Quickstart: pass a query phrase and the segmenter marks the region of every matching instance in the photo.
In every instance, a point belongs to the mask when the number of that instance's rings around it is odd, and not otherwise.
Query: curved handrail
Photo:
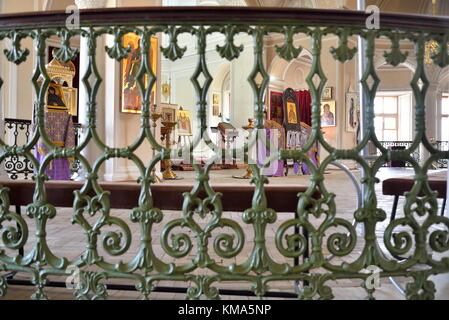
[[[206,25],[210,24],[219,25],[231,24],[236,25],[274,25],[278,24],[287,25],[293,25],[303,24],[321,26],[364,26],[369,14],[362,11],[347,10],[297,8],[242,7],[138,7],[91,9],[80,10],[81,17],[80,26],[129,25],[167,24]],[[443,32],[449,29],[449,18],[440,16],[431,16],[394,13],[380,13],[380,21],[382,29],[387,29],[391,28],[405,30]],[[61,26],[65,25],[68,15],[65,11],[44,11],[37,14],[35,12],[7,14],[0,14],[0,29],[28,29]]]

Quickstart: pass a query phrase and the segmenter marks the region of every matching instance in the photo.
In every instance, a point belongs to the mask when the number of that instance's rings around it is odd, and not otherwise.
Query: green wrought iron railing
[[[11,147],[16,147],[20,145],[19,141],[24,140],[27,144],[32,133],[32,120],[16,119],[6,119],[5,121],[5,136],[8,136],[12,138]],[[34,169],[29,159],[25,157],[19,157],[14,155],[4,160],[4,168],[10,179],[16,180],[17,179],[31,179]],[[80,141],[82,128],[80,124],[75,123],[74,126],[75,131],[74,133],[76,141]],[[79,161],[74,161],[71,170],[73,174],[78,173],[79,169]]]
[[[391,148],[400,147],[399,149],[405,149],[410,147],[413,143],[413,141],[380,141],[383,147],[387,149]],[[436,141],[434,142],[436,149],[443,151],[447,151],[448,149],[448,141]],[[439,168],[447,168],[447,159],[440,159],[436,161],[435,166]],[[412,155],[416,162],[419,163],[420,161],[420,154],[419,150],[416,150]],[[408,166],[412,167],[412,165],[408,163],[404,163],[403,166]],[[388,166],[388,164],[384,164],[384,166]],[[379,155],[381,155],[381,152],[379,152]]]
[[[11,210],[9,189],[0,186],[1,245],[0,250],[0,295],[7,294],[9,273],[14,272],[28,273],[35,288],[33,299],[47,299],[45,289],[50,277],[67,275],[70,266],[80,270],[81,288],[72,289],[77,298],[105,298],[108,294],[103,282],[111,277],[131,281],[143,298],[151,297],[155,282],[162,280],[190,283],[187,298],[219,298],[218,284],[231,281],[249,285],[256,296],[263,297],[270,285],[279,281],[301,281],[296,297],[303,299],[330,299],[335,296],[328,283],[340,279],[359,279],[369,298],[375,298],[375,288],[365,285],[371,274],[365,271],[373,266],[379,269],[379,278],[402,277],[410,279],[404,291],[408,299],[435,298],[435,287],[430,276],[449,272],[449,219],[438,215],[436,194],[429,188],[427,170],[433,162],[449,158],[449,152],[437,150],[426,137],[425,117],[426,113],[425,97],[428,87],[424,59],[426,42],[432,40],[439,44],[439,51],[432,55],[432,63],[444,69],[448,64],[449,18],[381,14],[380,29],[366,29],[367,16],[364,12],[302,9],[189,8],[142,8],[81,11],[81,26],[75,29],[66,29],[66,14],[62,12],[4,15],[0,16],[0,41],[11,40],[12,46],[4,52],[10,63],[21,64],[29,58],[30,50],[34,50],[36,62],[32,81],[37,98],[37,129],[26,144],[12,147],[0,140],[0,163],[13,156],[26,157],[38,171],[34,176],[35,190],[33,200],[26,208],[27,218]],[[275,232],[275,245],[268,247],[265,232],[277,219],[277,214],[266,201],[265,186],[268,180],[257,165],[252,165],[255,189],[252,204],[239,219],[224,218],[220,196],[209,184],[209,172],[214,158],[204,168],[195,164],[196,182],[189,193],[184,194],[183,212],[178,219],[167,222],[165,213],[154,205],[151,190],[154,184],[150,174],[157,163],[170,157],[170,151],[158,144],[151,130],[151,90],[157,80],[149,61],[149,38],[160,33],[166,34],[170,40],[161,50],[168,60],[182,59],[185,49],[178,45],[178,36],[187,33],[196,37],[197,67],[191,78],[196,95],[198,125],[193,145],[198,145],[201,140],[213,146],[207,130],[207,96],[212,79],[206,59],[207,37],[213,33],[224,34],[224,42],[216,48],[221,57],[230,61],[238,58],[244,48],[233,43],[235,35],[246,34],[253,38],[254,67],[248,77],[254,96],[254,115],[256,127],[263,130],[265,99],[269,78],[264,62],[264,37],[269,33],[284,35],[285,43],[275,49],[278,55],[288,61],[297,58],[303,48],[295,46],[293,40],[297,35],[306,36],[311,42],[312,64],[307,80],[312,97],[312,133],[308,142],[299,150],[283,150],[275,157],[303,161],[313,170],[307,191],[298,195],[296,218],[285,221]],[[97,96],[102,80],[96,66],[97,39],[104,35],[114,35],[114,45],[106,49],[111,59],[121,60],[130,53],[122,44],[122,36],[132,31],[141,37],[142,58],[137,80],[142,98],[141,128],[133,143],[123,148],[108,146],[99,136],[96,126],[98,105]],[[320,99],[327,80],[322,64],[322,40],[329,35],[339,36],[339,46],[329,51],[337,64],[356,59],[357,48],[349,46],[348,39],[359,36],[366,41],[366,64],[361,82],[364,96],[363,112],[366,116],[360,142],[350,150],[336,149],[327,142],[320,128]],[[81,37],[88,42],[88,67],[82,79],[89,96],[87,133],[76,147],[68,150],[53,145],[47,136],[44,125],[45,95],[50,82],[45,67],[46,40],[53,36],[59,37],[62,47],[54,53],[59,60],[69,61],[78,51],[70,46],[70,38]],[[401,40],[414,45],[417,66],[411,85],[415,98],[415,131],[413,143],[402,151],[387,150],[376,137],[374,127],[374,99],[380,82],[374,63],[375,47],[377,38],[388,39],[391,45],[384,55],[388,65],[397,66],[407,59],[407,52],[401,49]],[[71,222],[85,232],[86,242],[83,254],[74,260],[54,253],[48,244],[48,225],[60,212],[47,199],[45,169],[54,158],[77,158],[85,170],[83,187],[76,191]],[[141,194],[127,221],[113,215],[108,196],[98,182],[98,170],[105,161],[114,158],[127,158],[139,168]],[[364,228],[360,236],[352,223],[340,217],[334,194],[326,189],[324,171],[331,162],[345,159],[355,160],[364,171],[360,182],[364,187],[361,207],[353,213],[353,219]],[[375,190],[377,172],[387,161],[404,160],[415,170],[415,186],[405,195],[404,216],[388,223],[386,213],[379,208]],[[315,170],[306,153],[317,141],[328,154]],[[130,225],[140,225],[140,243],[134,258],[124,256],[130,247]],[[146,165],[134,152],[146,141],[157,151],[155,157]],[[32,152],[39,138],[52,150],[42,163],[38,163]],[[162,252],[174,259],[172,263],[165,263],[153,248],[157,237],[150,237],[157,226],[161,235]],[[103,154],[91,164],[81,153],[89,143],[95,143]],[[374,162],[367,162],[361,154],[370,140],[381,152]],[[421,143],[428,150],[430,157],[421,166],[412,156]],[[387,223],[382,240],[376,237],[378,226]],[[34,48],[24,48],[21,43],[28,38],[34,39]],[[297,263],[277,262],[273,255],[280,255]],[[252,228],[251,238],[243,236],[243,224]],[[124,257],[121,263],[108,263],[110,256]],[[212,230],[226,227],[228,231],[212,237]],[[251,244],[250,253],[243,256],[242,245]],[[104,232],[107,225],[118,227],[122,231]],[[196,219],[210,218],[205,225],[196,224]],[[318,225],[310,223],[312,218],[323,218]],[[351,253],[356,255],[354,261],[344,261]],[[26,254],[22,250],[27,243],[32,249]],[[254,138],[245,145],[244,150],[256,142]],[[310,254],[302,259],[306,248],[310,248]],[[357,243],[362,244],[360,251],[354,251]],[[313,198],[316,191],[320,193],[320,199]],[[35,233],[28,232],[32,223]],[[207,195],[200,199],[201,189]],[[298,227],[308,232],[299,234]]]

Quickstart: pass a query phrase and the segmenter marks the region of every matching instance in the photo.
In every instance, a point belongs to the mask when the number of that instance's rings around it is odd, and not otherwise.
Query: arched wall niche
[[[220,99],[221,113],[223,113],[223,109],[225,105],[226,99],[225,94],[231,91],[231,64],[228,62],[224,62],[218,69],[211,84],[209,91],[209,104],[210,108],[208,108],[208,122],[209,126],[216,126],[220,122],[225,121],[224,117],[214,116],[213,113],[213,94],[220,93]],[[233,114],[228,112],[228,117],[232,123],[234,118]]]

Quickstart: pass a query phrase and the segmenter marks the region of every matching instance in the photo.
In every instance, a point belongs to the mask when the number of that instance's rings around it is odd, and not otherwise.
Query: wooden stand
[[[163,137],[164,140],[165,138],[166,146],[166,150],[170,150],[172,144],[171,139],[171,134],[173,130],[177,123],[175,122],[167,121],[163,121],[162,123],[164,127],[161,130]],[[163,161],[165,169],[162,175],[164,180],[177,180],[181,179],[172,171],[172,161],[169,159]]]
[[[230,123],[222,122],[218,124],[218,132],[220,133],[221,139],[218,144],[221,148],[230,150],[234,142],[238,135],[238,132]],[[226,164],[225,160],[223,160],[221,165],[222,169],[237,169],[237,167],[235,159],[234,159],[231,164]]]

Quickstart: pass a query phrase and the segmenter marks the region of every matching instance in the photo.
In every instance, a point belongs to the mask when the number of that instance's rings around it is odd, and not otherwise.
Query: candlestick
[[[166,149],[170,151],[172,143],[171,140],[171,134],[173,130],[177,123],[178,122],[164,121],[162,123],[164,127],[163,134],[163,136],[165,140],[166,145]],[[162,175],[165,180],[175,180],[180,179],[172,170],[172,161],[169,159],[167,159],[163,161],[165,169]]]
[[[248,134],[247,140],[250,140],[252,133],[255,127],[254,124],[255,120],[253,119],[248,119],[248,125],[241,127],[245,130],[248,131],[249,135]],[[251,168],[249,164],[247,164],[246,173],[242,176],[233,176],[233,178],[240,179],[251,179],[254,177],[252,168]]]
[[[153,130],[153,134],[155,138],[156,136],[157,126],[157,122],[162,116],[162,114],[161,113],[157,113],[157,106],[155,105],[154,104],[153,111],[151,114],[151,118],[153,122],[153,126],[152,124]],[[152,170],[151,178],[153,178],[154,183],[160,183],[164,181],[156,174],[157,171],[155,166]],[[153,158],[155,155],[155,150],[153,147]]]

